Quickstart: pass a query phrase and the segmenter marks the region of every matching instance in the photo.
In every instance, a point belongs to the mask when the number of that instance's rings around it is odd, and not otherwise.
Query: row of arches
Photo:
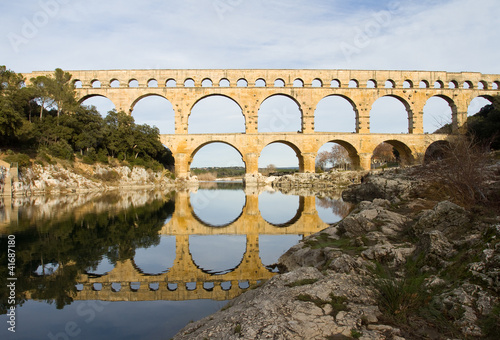
[[[340,79],[333,79],[329,82],[325,82],[319,78],[315,78],[307,86],[314,87],[325,87],[338,88],[342,87],[355,88],[412,88],[459,89],[473,89],[486,90],[490,89],[499,90],[500,81],[489,82],[481,79],[478,83],[470,80],[452,80],[448,81],[438,80],[432,81],[425,79],[415,82],[409,79],[398,82],[392,79],[380,80],[370,79],[365,82],[354,78],[343,84]],[[264,78],[258,78],[251,83],[244,78],[240,78],[233,85],[226,77],[214,82],[209,78],[204,78],[198,86],[193,78],[188,78],[178,83],[175,79],[171,78],[160,84],[157,79],[153,78],[149,79],[145,84],[140,84],[136,78],[132,78],[127,81],[121,81],[113,77],[109,82],[102,82],[98,79],[91,80],[89,84],[84,85],[93,88],[109,87],[112,88],[129,87],[133,88],[144,87],[156,88],[157,87],[195,87],[199,86],[204,87],[229,87],[233,86],[240,87],[247,87],[251,86],[258,87],[306,87],[305,81],[300,78],[295,79],[291,84],[287,84],[284,79],[280,78],[268,83]],[[73,81],[75,88],[83,88],[84,84],[81,80],[76,79]]]
[[[214,94],[202,98],[194,104],[189,113],[187,133],[245,133],[245,119],[241,106],[234,100],[224,95]],[[269,97],[263,101],[258,110],[258,132],[296,132],[302,130],[302,109],[295,99],[287,95],[277,94]],[[325,97],[317,104],[314,114],[314,132],[357,132],[356,122],[358,113],[354,102],[347,97],[340,95],[330,95]],[[405,100],[396,96],[384,96],[375,101],[370,110],[370,131],[374,133],[408,133],[410,109]],[[157,126],[162,134],[173,134],[175,130],[175,121],[173,104],[161,95],[146,95],[136,101],[132,109],[132,114],[137,122]],[[434,96],[428,99],[424,108],[423,123],[423,131],[430,134],[445,124],[451,123],[454,109],[454,103],[449,97],[441,96]],[[84,98],[83,105],[95,105],[103,116],[110,110],[114,109],[114,105],[107,97],[97,96]],[[483,106],[491,103],[486,97],[477,97],[471,101],[468,110],[468,115],[476,114]]]
[[[228,143],[219,141],[211,141],[201,145],[192,152],[188,157],[187,165],[189,169],[199,168],[226,167],[237,167],[244,168],[246,174],[249,170],[241,152],[234,146]],[[258,154],[258,171],[263,174],[267,174],[270,165],[279,168],[295,169],[299,171],[304,167],[304,156],[299,148],[290,142],[282,141],[275,141],[262,148]],[[317,165],[323,151],[329,151],[334,145],[340,147],[343,151],[346,158],[346,162],[352,170],[361,167],[361,160],[359,151],[353,145],[346,141],[340,140],[331,140],[320,147],[314,155],[314,163]],[[376,159],[374,152],[377,148],[383,145],[390,147],[397,156],[398,163],[406,165],[413,164],[420,155],[414,154],[410,148],[403,142],[394,139],[392,140],[386,140],[374,146],[370,154],[370,163],[374,163]],[[433,143],[429,148],[433,149]]]
[[[203,272],[212,275],[222,275],[236,270],[240,265],[247,250],[247,235],[190,235],[188,248],[193,264]],[[132,261],[134,266],[140,274],[151,275],[160,275],[169,272],[176,262],[176,236],[161,236],[159,243],[147,249],[138,249]],[[259,235],[258,239],[259,245],[259,259],[264,267],[268,267],[277,262],[278,258],[289,248],[296,244],[301,239],[301,235]],[[100,276],[106,275],[116,267],[106,258],[103,258],[95,268],[88,268],[87,273]],[[224,249],[224,252],[214,251],[218,249]]]

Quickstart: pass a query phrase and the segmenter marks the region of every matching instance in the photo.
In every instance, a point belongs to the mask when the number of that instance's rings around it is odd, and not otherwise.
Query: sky
[[[347,0],[136,0],[24,0],[20,1],[3,1],[0,7],[0,21],[4,28],[0,38],[0,63],[17,72],[29,72],[37,70],[138,69],[221,69],[229,68],[427,70],[432,71],[500,73],[498,34],[496,29],[500,23],[500,2],[496,0],[409,0],[405,1]],[[194,109],[188,132],[193,133],[199,131],[212,132],[210,123],[232,114],[233,123],[224,125],[238,132],[241,127],[241,114],[231,103],[220,98],[213,98]],[[137,122],[158,126],[162,133],[173,133],[173,120],[170,103],[160,98],[139,102],[132,114]],[[371,115],[379,118],[372,123],[372,132],[403,132],[407,127],[407,119],[396,102],[383,98],[374,104]],[[297,131],[297,107],[283,98],[271,98],[259,112],[259,128],[263,131],[271,125],[265,116],[275,114],[286,119],[277,128],[287,131]],[[339,132],[354,130],[352,110],[338,99],[333,98],[321,103],[323,112],[316,111],[321,127],[332,123]],[[195,156],[192,166],[211,166],[242,163],[238,152],[214,144],[200,150]],[[280,166],[297,166],[297,159],[293,151],[282,145],[274,144],[264,149],[258,165],[264,167],[270,163]],[[448,105],[433,99],[424,110],[424,131],[431,132],[451,118]],[[103,114],[114,107],[103,99],[84,103],[97,106]],[[474,101],[470,110],[477,112],[485,102]],[[334,120],[328,112],[338,115]]]

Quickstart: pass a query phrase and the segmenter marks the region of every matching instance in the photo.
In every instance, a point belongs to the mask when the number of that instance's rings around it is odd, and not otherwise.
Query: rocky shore
[[[47,165],[43,166],[36,164],[29,168],[24,169],[19,173],[19,177],[14,180],[12,184],[12,196],[27,196],[49,194],[53,194],[57,195],[71,193],[101,192],[119,189],[164,188],[184,188],[197,185],[198,181],[194,178],[187,180],[175,180],[170,172],[166,171],[156,172],[142,167],[138,167],[97,165],[88,165],[80,163],[69,167],[62,164]]]
[[[282,273],[237,297],[220,311],[199,321],[191,323],[179,332],[174,339],[395,339],[497,339],[500,324],[500,220],[497,207],[490,206],[500,183],[500,163],[490,166],[487,179],[490,190],[485,193],[490,202],[465,209],[440,195],[430,195],[433,183],[420,175],[421,168],[390,171],[364,177],[363,183],[351,186],[343,194],[344,199],[358,203],[355,209],[343,220],[318,233],[304,239],[285,253],[278,261]]]

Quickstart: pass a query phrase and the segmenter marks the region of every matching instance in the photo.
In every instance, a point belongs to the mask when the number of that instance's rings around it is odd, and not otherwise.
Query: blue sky
[[[462,71],[475,71],[485,73],[500,73],[496,27],[500,24],[500,4],[497,0],[393,1],[287,0],[153,0],[149,1],[113,0],[22,0],[1,3],[0,20],[4,28],[0,38],[0,63],[17,72],[30,72],[36,70],[73,69],[271,68],[384,69]],[[153,101],[138,104],[133,114],[137,122],[158,125],[163,133],[170,128],[168,102]],[[275,145],[276,150],[265,150],[261,166],[271,162],[279,166],[296,165],[294,153]],[[448,117],[447,106],[437,102],[428,107],[424,128],[429,132]],[[214,158],[224,163],[235,161],[223,149],[209,151],[202,149],[196,156],[193,165],[214,165]],[[234,110],[228,102],[204,103],[200,120],[190,122],[190,131],[208,123],[203,117],[210,116],[214,122],[213,105],[219,113]],[[378,124],[386,128],[398,119],[407,120],[398,113],[397,102],[378,104],[385,113]],[[343,118],[337,121],[340,129],[349,129],[353,121],[348,110],[341,109],[342,103],[323,103],[324,108],[335,107]],[[269,104],[268,111],[285,113],[293,117],[294,107],[284,100]],[[395,126],[384,132],[401,132],[401,126]],[[289,129],[294,129],[296,122],[291,118]],[[100,109],[105,110],[106,103],[96,103]],[[481,107],[482,103],[473,103],[474,110]]]

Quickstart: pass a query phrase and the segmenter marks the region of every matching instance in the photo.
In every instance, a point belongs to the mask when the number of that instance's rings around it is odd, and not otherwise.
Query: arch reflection
[[[294,224],[299,220],[304,209],[304,201],[303,197],[291,195],[285,195],[280,192],[269,192],[265,191],[259,197],[259,209],[263,219],[272,225],[278,227],[285,227]]]
[[[194,264],[205,273],[216,275],[225,274],[235,270],[242,262],[246,249],[246,235],[219,235],[209,236],[191,235],[189,238],[189,250]]]
[[[228,190],[220,190],[212,200],[223,202],[218,210],[221,214],[232,205],[238,208],[224,228],[215,228],[200,220],[191,199],[192,193],[186,190],[164,195],[155,195],[152,201],[149,194],[142,196],[138,191],[126,197],[109,197],[114,205],[106,205],[103,198],[99,199],[100,204],[90,205],[101,210],[82,217],[85,222],[70,220],[80,241],[90,239],[93,247],[86,247],[81,256],[73,257],[70,265],[62,260],[55,276],[59,278],[67,268],[82,268],[69,284],[75,288],[76,296],[72,296],[72,300],[97,300],[120,301],[212,299],[225,300],[233,298],[255,283],[272,277],[276,268],[272,266],[284,252],[295,244],[303,237],[320,231],[329,226],[318,215],[315,196],[286,195],[279,192],[272,194],[259,189],[247,191],[230,186]],[[38,264],[34,258],[30,269],[34,282],[44,278],[39,276]],[[71,245],[53,245],[58,249],[76,249]],[[44,254],[44,264],[55,263]],[[280,217],[279,205],[288,206]],[[129,207],[121,211],[113,207],[118,206]],[[67,258],[66,254],[61,254],[61,259]],[[274,214],[268,214],[274,208]]]
[[[211,227],[224,227],[233,223],[239,219],[243,212],[243,209],[246,203],[246,198],[244,192],[241,190],[224,190],[200,189],[195,193],[190,193],[190,202],[193,216],[196,220],[205,225]]]

